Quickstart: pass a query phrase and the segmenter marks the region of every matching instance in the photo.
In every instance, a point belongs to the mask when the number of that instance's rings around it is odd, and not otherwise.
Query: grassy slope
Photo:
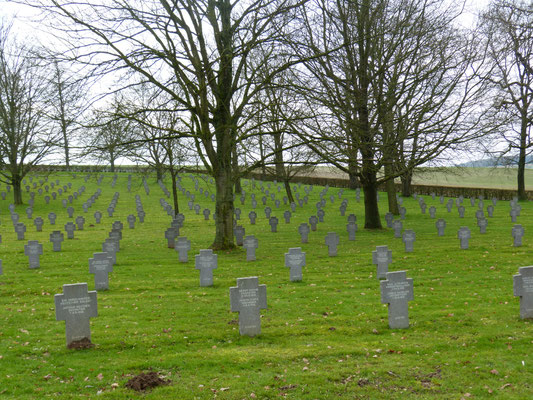
[[[400,239],[394,239],[392,229],[370,232],[360,228],[355,242],[349,242],[345,228],[346,218],[339,215],[340,199],[326,206],[326,222],[310,235],[309,244],[300,244],[296,227],[314,212],[320,188],[314,188],[308,205],[297,210],[290,225],[283,223],[283,206],[272,213],[280,219],[277,233],[271,233],[260,205],[257,225],[251,226],[247,218],[242,221],[247,233],[258,236],[257,262],[247,262],[243,249],[228,253],[219,252],[214,288],[198,287],[199,274],[194,268],[194,255],[211,244],[215,224],[188,210],[184,196],[179,199],[187,220],[181,233],[193,242],[188,264],[177,263],[177,254],[166,247],[164,232],[170,221],[157,201],[164,195],[154,182],[148,197],[137,180],[131,193],[126,192],[126,175],[120,175],[116,188],[110,188],[111,176],[107,175],[102,184],[103,194],[86,215],[86,230],[76,232],[76,239],[64,242],[62,253],[52,253],[48,235],[69,220],[58,199],[49,206],[37,195],[34,216],[45,216],[53,209],[59,210],[55,229],[46,222],[43,233],[37,233],[20,206],[17,210],[28,227],[26,238],[42,241],[45,250],[39,270],[29,270],[22,246],[27,242],[17,241],[7,210],[8,200],[0,201],[3,273],[0,277],[0,397],[20,399],[53,396],[64,398],[93,397],[127,399],[137,395],[122,386],[130,376],[151,368],[166,374],[174,384],[153,390],[145,398],[251,398],[327,398],[431,398],[492,397],[523,399],[532,394],[532,323],[519,319],[518,300],[513,297],[512,277],[520,266],[530,265],[533,205],[524,202],[520,220],[526,231],[523,247],[513,248],[508,203],[499,202],[485,235],[480,235],[475,223],[475,209],[467,201],[464,221],[455,210],[449,215],[444,206],[428,197],[425,202],[438,208],[437,216],[447,219],[446,237],[438,237],[430,215],[421,215],[416,200],[406,199],[408,214],[403,227],[416,231],[415,253],[405,253]],[[90,290],[95,284],[88,270],[88,259],[100,249],[113,221],[121,219],[125,224],[117,266],[110,277],[110,291],[98,293],[99,316],[91,321],[93,342],[98,346],[85,352],[65,349],[64,322],[56,322],[53,299],[65,283],[88,282]],[[393,250],[393,261],[389,270],[405,270],[414,281],[415,300],[410,303],[411,327],[407,330],[388,330],[386,306],[380,304],[379,286],[371,260],[371,251],[383,243]],[[229,311],[229,287],[236,284],[235,278],[255,275],[267,286],[268,310],[262,311],[262,336],[255,338],[239,337],[237,315]],[[303,283],[291,283],[282,254],[299,245],[308,254]],[[80,204],[98,189],[94,178],[85,184],[79,173],[77,179],[59,174],[60,183],[73,182],[73,190],[85,185],[87,190],[74,204],[75,216],[84,214]],[[126,216],[135,210],[134,193],[140,193],[147,214],[146,222],[132,230],[127,229]],[[121,192],[114,218],[103,217],[101,225],[88,226],[96,209],[105,212],[114,192]],[[328,258],[324,238],[329,230],[340,233],[339,257]],[[456,230],[465,224],[472,229],[471,249],[461,252]],[[356,203],[354,192],[345,191],[349,212],[357,214],[359,227],[363,225],[363,203]],[[183,177],[184,184],[194,192],[191,179]],[[213,208],[213,202],[201,199],[201,205]],[[249,201],[243,208],[243,217],[249,213]],[[381,196],[382,212],[386,210],[385,196]],[[337,189],[331,188],[328,194],[337,194]]]

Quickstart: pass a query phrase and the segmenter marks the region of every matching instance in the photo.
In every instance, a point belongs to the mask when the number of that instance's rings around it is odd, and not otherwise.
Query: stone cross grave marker
[[[308,237],[310,230],[310,228],[308,224],[307,223],[303,223],[299,225],[298,230],[299,235],[300,233],[301,239],[301,243],[308,243]]]
[[[269,219],[270,219],[271,213],[272,212],[271,208],[267,206],[264,210],[266,218]]]
[[[401,220],[395,220],[393,221],[394,237],[397,238],[401,238],[402,236],[401,232],[403,227],[403,224]]]
[[[243,244],[243,246],[246,250],[247,261],[255,261],[256,259],[256,255],[255,251],[258,247],[258,240],[255,236],[251,235],[244,237]]]
[[[309,224],[311,227],[311,231],[316,231],[317,229],[318,218],[314,215],[309,218]]]
[[[198,204],[195,204],[194,209],[194,210],[197,216],[198,215],[199,215],[201,208],[202,207]]]
[[[518,210],[516,208],[512,208],[510,211],[509,216],[510,214],[511,220],[512,222],[516,222],[518,214]]]
[[[250,224],[253,225],[255,225],[256,220],[257,216],[257,213],[254,211],[250,211],[250,213],[248,215],[250,220]]]
[[[109,278],[108,274],[113,272],[113,261],[112,257],[106,252],[101,252],[99,253],[94,253],[92,259],[89,259],[89,273],[94,274],[95,290],[109,290]]]
[[[252,337],[259,335],[261,331],[260,309],[267,309],[266,292],[266,284],[258,285],[258,277],[247,277],[245,278],[237,278],[237,287],[230,287],[230,304],[232,312],[239,312],[239,329],[240,335],[244,335]]]
[[[106,253],[111,257],[113,265],[117,264],[116,263],[116,255],[119,250],[119,246],[118,241],[112,238],[108,238],[103,242],[102,247],[102,251]]]
[[[487,219],[483,217],[478,219],[477,224],[480,230],[480,234],[484,234],[486,233],[486,229],[488,225],[488,221]]]
[[[234,212],[236,220],[240,220],[242,212],[240,208],[235,208]],[[205,210],[204,211],[205,213]]]
[[[424,214],[426,213],[427,204],[423,202],[421,203],[420,204],[421,213]]]
[[[339,243],[339,237],[337,233],[335,232],[330,232],[326,235],[325,239],[325,243],[328,247],[328,254],[330,257],[337,256],[337,247]]]
[[[519,224],[513,226],[512,231],[511,233],[514,240],[513,245],[514,247],[518,247],[522,246],[522,238],[524,234],[524,228]]]
[[[57,294],[54,296],[56,315],[56,321],[64,320],[66,325],[66,344],[69,348],[75,342],[83,340],[91,341],[90,322],[90,317],[97,317],[97,295],[96,291],[88,291],[87,283],[79,283],[75,284],[69,284],[63,285],[63,294]]]
[[[74,239],[74,232],[76,229],[76,225],[72,222],[70,221],[65,224],[64,228],[67,233],[67,239]]]
[[[201,249],[199,254],[195,256],[195,268],[200,270],[200,287],[213,286],[213,269],[217,269],[217,255],[213,253],[212,249]]]
[[[179,262],[184,262],[184,263],[188,262],[188,252],[191,248],[191,241],[189,240],[185,237],[181,236],[176,239],[174,247],[177,252],[178,252]]]
[[[60,231],[53,231],[50,235],[50,240],[53,244],[53,252],[57,252],[61,251],[61,244],[64,240],[64,236],[62,232]]]
[[[299,248],[289,248],[289,252],[285,254],[285,266],[290,269],[290,281],[294,282],[302,280],[302,269],[306,264],[306,254]]]
[[[526,267],[520,267],[517,275],[513,275],[513,288],[514,296],[520,297],[520,317],[523,319],[533,319],[533,266],[528,266]]]
[[[271,232],[277,232],[277,226],[279,222],[277,217],[273,216],[269,218],[269,223],[271,227]]]
[[[33,210],[31,206],[29,207],[27,207],[26,210],[27,217],[28,219],[32,219]]]
[[[489,205],[488,207],[487,205],[487,211],[488,217],[493,217],[494,207],[493,205]]]
[[[465,212],[465,207],[461,205],[457,207],[459,215],[460,218],[464,218]]]
[[[204,220],[208,221],[209,219],[210,213],[211,213],[210,209],[207,208],[203,210]]]
[[[386,274],[388,271],[388,266],[392,261],[392,254],[391,250],[389,250],[387,246],[377,246],[375,251],[372,252],[372,261],[377,267],[377,271],[376,273],[377,279],[385,279]]]
[[[290,211],[286,210],[283,215],[284,219],[285,219],[285,223],[288,224],[290,223],[290,220],[292,215]]]
[[[436,208],[435,206],[431,206],[429,209],[430,218],[434,219],[435,217],[436,219]]]
[[[101,223],[102,213],[100,211],[96,211],[94,214],[95,221],[98,225],[99,224]]]
[[[354,214],[350,214],[347,218],[347,222],[349,223],[352,222],[356,223],[357,219],[357,218]]]
[[[135,227],[136,218],[135,215],[131,214],[130,213],[127,217],[127,221],[129,226],[129,229],[134,229]]]
[[[435,225],[437,229],[438,236],[444,236],[444,232],[446,227],[446,223],[444,219],[441,218],[436,221]]]
[[[471,233],[468,227],[461,227],[458,232],[458,237],[460,240],[460,245],[461,249],[468,249],[469,247],[469,240],[471,236]]]
[[[388,315],[389,327],[392,329],[404,329],[409,327],[408,308],[408,301],[414,300],[413,287],[413,280],[410,278],[406,278],[406,271],[397,271],[395,272],[387,272],[385,280],[380,283],[381,289],[381,302],[384,304],[388,304]]]
[[[348,222],[348,223],[346,226],[346,227],[348,234],[349,241],[355,241],[356,239],[356,233],[358,228],[356,223],[354,222]]]
[[[394,220],[394,216],[391,212],[387,212],[385,215],[385,217],[386,223],[388,228],[392,228],[393,220]]]
[[[322,209],[321,209],[317,211],[318,222],[324,222],[325,211]]]
[[[416,235],[414,231],[409,229],[410,230],[405,230],[402,235],[402,237],[405,247],[405,252],[413,252],[413,245],[416,238]]]
[[[245,228],[240,225],[237,225],[234,229],[234,235],[236,240],[236,244],[239,246],[243,246],[243,240],[245,233]]]
[[[74,208],[72,207],[68,207],[67,209],[68,217],[71,218],[73,217],[74,212]]]
[[[75,220],[77,226],[77,230],[83,230],[85,221],[85,218],[82,216],[77,216]]]
[[[482,218],[484,218],[484,214],[483,209],[477,209],[475,215],[476,219],[478,219],[478,220]]]
[[[35,269],[40,268],[40,257],[43,253],[43,246],[38,241],[34,240],[30,240],[24,247],[24,251],[25,255],[29,257],[29,269]]]
[[[139,221],[140,223],[144,223],[144,219],[146,215],[145,211],[142,209],[140,209],[137,214],[138,215]]]
[[[174,227],[169,227],[165,232],[165,237],[167,240],[167,247],[170,248],[174,248],[175,240],[178,235],[178,228]]]
[[[17,222],[15,225],[15,231],[17,234],[17,240],[24,240],[25,233],[26,231],[26,226],[23,224],[25,223]]]
[[[36,217],[34,220],[34,224],[36,228],[37,232],[42,232],[42,228],[44,223],[43,219],[40,217]]]
[[[451,212],[453,205],[453,200],[451,199],[449,199],[446,205],[447,211],[448,213],[452,213]]]
[[[56,220],[57,216],[54,212],[50,212],[48,215],[48,218],[51,225],[55,225]]]

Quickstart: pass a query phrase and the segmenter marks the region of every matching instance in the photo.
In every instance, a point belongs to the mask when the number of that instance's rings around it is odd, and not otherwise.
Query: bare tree
[[[502,121],[506,122],[501,129],[498,142],[489,152],[511,160],[518,165],[517,178],[518,197],[522,200],[527,199],[525,188],[525,169],[527,158],[533,148],[533,144],[531,136],[533,132],[533,3],[519,0],[494,0],[482,15],[481,26],[485,34],[488,56],[493,67],[485,78],[493,84],[495,93],[492,98],[495,115]]]
[[[214,178],[216,187],[216,230],[213,248],[234,248],[233,227],[233,187],[235,180],[232,158],[235,148],[242,139],[240,135],[241,117],[254,98],[270,81],[271,76],[259,80],[257,71],[275,59],[284,61],[270,74],[275,75],[295,61],[296,57],[276,51],[276,41],[284,29],[291,29],[291,11],[306,0],[259,0],[248,2],[225,0],[155,0],[147,1],[125,0],[90,0],[83,3],[65,0],[27,0],[28,3],[50,12],[56,28],[60,19],[66,23],[63,27],[70,39],[70,46],[76,51],[75,60],[95,66],[95,74],[121,70],[140,77],[169,95],[183,111],[190,112],[192,119],[190,134],[196,142],[196,148],[204,166]],[[262,53],[255,57],[260,47]]]
[[[121,99],[115,98],[113,102],[108,107],[94,110],[92,118],[87,130],[87,134],[84,139],[85,145],[85,150],[80,154],[84,157],[89,157],[110,165],[110,172],[115,172],[115,164],[116,160],[122,157],[126,157],[130,152],[131,143],[134,136],[134,125],[129,119],[124,117],[125,113],[125,107]]]
[[[437,0],[405,0],[348,2],[332,0],[317,0],[301,13],[305,33],[296,46],[305,55],[323,53],[325,57],[309,58],[305,65],[308,71],[300,85],[308,94],[309,108],[318,111],[302,134],[309,146],[327,162],[349,174],[353,185],[359,181],[365,193],[365,228],[381,228],[377,198],[378,187],[381,183],[389,183],[389,210],[396,212],[394,178],[441,155],[450,147],[476,137],[471,130],[479,116],[469,114],[479,102],[482,91],[473,69],[477,61],[475,49],[468,40],[459,40],[461,33],[449,27],[459,12]],[[402,165],[396,161],[416,147],[410,163]],[[412,124],[407,125],[405,120],[417,120],[416,130]],[[431,46],[436,41],[440,46]]]
[[[22,204],[21,182],[28,173],[47,156],[51,155],[51,151],[58,138],[50,122],[46,117],[49,105],[53,99],[48,83],[48,71],[41,65],[30,47],[17,43],[12,37],[9,26],[0,24],[0,181],[12,185],[14,196],[14,204]]]
[[[70,70],[61,65],[58,60],[53,60],[53,73],[50,80],[51,89],[55,92],[54,99],[50,105],[51,111],[49,118],[56,123],[61,133],[62,140],[57,145],[61,147],[64,155],[65,165],[68,171],[70,167],[72,156],[71,150],[72,142],[76,140],[77,133],[80,131],[83,114],[87,111],[88,105],[87,97],[88,87],[88,80],[73,75]]]

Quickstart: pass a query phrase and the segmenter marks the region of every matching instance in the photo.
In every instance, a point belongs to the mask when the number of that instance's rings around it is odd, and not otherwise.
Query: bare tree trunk
[[[411,196],[412,182],[412,172],[406,172],[400,176],[401,180],[402,188],[402,197],[409,197]]]
[[[284,184],[287,196],[289,203],[293,203],[294,202],[294,198],[292,192],[289,179],[288,178],[284,178]]]
[[[19,205],[23,204],[22,197],[22,193],[21,184],[22,178],[17,174],[12,174],[11,181],[11,182],[13,189],[14,199],[14,203],[15,205]]]
[[[394,178],[388,179],[385,184],[388,198],[389,212],[395,215],[399,215],[399,209],[397,200],[396,195],[396,189],[395,185]],[[386,163],[384,168],[385,176],[391,176],[393,172],[392,171],[392,166],[390,163]]]
[[[233,215],[234,211],[233,194],[233,181],[231,171],[231,164],[225,169],[221,169],[215,174],[216,196],[216,219],[215,223],[216,229],[216,233],[214,242],[212,246],[213,249],[230,249],[235,247],[233,236]]]
[[[365,211],[365,229],[381,229],[382,227],[379,213],[379,209],[377,199],[377,185],[375,179],[368,181],[364,180],[362,184],[364,193]]]
[[[238,194],[242,193],[242,189],[239,171],[238,158],[236,145],[233,151],[233,176],[235,177],[235,181],[234,185],[235,187],[234,191],[237,195]]]
[[[176,169],[171,165],[170,168],[171,181],[173,198],[174,211],[174,215],[177,215],[180,211],[179,212],[179,207],[177,189],[176,181],[177,173]]]
[[[259,139],[259,145],[260,157],[262,161],[261,170],[261,180],[264,181],[266,177],[265,157],[264,153],[263,140],[262,136],[260,134]]]
[[[525,119],[523,116],[521,123],[520,149],[519,154],[518,164],[517,181],[518,196],[519,200],[527,200],[527,195],[525,189],[525,176],[526,154],[527,125],[527,115]]]

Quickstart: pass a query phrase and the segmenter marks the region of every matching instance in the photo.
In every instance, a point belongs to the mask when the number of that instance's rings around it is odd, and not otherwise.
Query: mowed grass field
[[[519,318],[519,299],[513,296],[513,276],[520,267],[533,264],[533,204],[523,202],[518,222],[526,228],[523,247],[513,247],[509,202],[499,200],[485,234],[479,234],[475,217],[476,206],[465,200],[465,219],[460,219],[456,207],[448,214],[444,204],[425,195],[426,204],[437,206],[437,217],[447,221],[445,236],[438,238],[434,220],[422,213],[415,199],[404,199],[407,214],[403,227],[417,232],[413,253],[405,253],[402,241],[394,238],[393,230],[364,231],[364,203],[356,201],[355,191],[345,190],[342,198],[349,200],[345,218],[340,216],[338,188],[328,189],[325,222],[309,235],[309,244],[301,244],[296,228],[315,213],[321,187],[313,187],[308,204],[297,208],[289,225],[282,218],[287,205],[276,209],[271,199],[268,204],[280,221],[277,233],[271,233],[260,200],[263,193],[245,180],[246,204],[234,203],[243,210],[240,224],[259,239],[256,262],[247,262],[244,249],[218,253],[218,267],[214,272],[214,287],[199,287],[199,273],[194,267],[194,255],[212,243],[215,223],[188,209],[186,196],[180,194],[180,209],[187,217],[180,234],[192,240],[188,263],[179,263],[176,251],[167,248],[164,233],[171,221],[158,202],[164,195],[153,177],[148,179],[150,195],[145,194],[140,177],[134,175],[131,193],[127,189],[127,174],[119,174],[116,186],[111,188],[112,174],[106,174],[99,187],[95,175],[85,182],[83,174],[51,174],[49,182],[59,179],[61,186],[71,182],[72,189],[46,205],[42,195],[36,195],[33,217],[45,218],[44,232],[36,232],[33,221],[26,218],[25,205],[16,209],[27,228],[25,241],[17,241],[8,210],[12,197],[0,201],[0,251],[4,273],[0,277],[0,398],[26,399],[47,398],[160,399],[338,399],[450,399],[473,398],[528,399],[533,396],[533,323]],[[91,319],[92,350],[68,350],[65,345],[65,322],[55,320],[54,294],[63,293],[62,284],[85,282],[94,289],[94,278],[88,271],[88,261],[101,247],[115,220],[124,222],[123,238],[108,291],[98,293],[98,317]],[[379,245],[387,245],[392,251],[391,271],[405,270],[414,281],[414,300],[409,303],[410,329],[389,330],[386,305],[380,304],[380,291],[371,252]],[[262,311],[262,335],[253,338],[239,336],[237,313],[230,313],[229,290],[239,277],[259,276],[259,284],[266,284],[268,309]],[[141,395],[123,386],[133,375],[154,370],[172,382]],[[48,235],[79,215],[86,217],[85,230],[75,232],[75,240],[64,240],[61,253],[54,253]],[[307,259],[302,282],[291,283],[283,255],[292,247],[302,247]],[[38,240],[44,246],[40,269],[30,271],[24,249],[27,240]],[[129,230],[125,217],[135,211],[135,194],[139,194],[146,213],[145,222]],[[203,208],[214,210],[214,203],[196,192],[191,177],[184,175],[181,182]],[[60,201],[83,186],[87,189],[73,204],[75,217],[70,220]],[[337,257],[329,257],[323,238],[333,230],[341,236]],[[466,225],[473,231],[469,250],[460,250],[457,230]],[[355,241],[348,241],[346,215],[355,213],[359,227]],[[255,192],[259,201],[257,225],[251,225],[247,216],[251,208],[249,193]],[[82,204],[100,187],[103,193],[86,214]],[[108,217],[106,210],[115,192],[121,193],[113,218]],[[46,215],[52,210],[58,214],[56,226],[50,226]],[[104,214],[101,224],[95,224],[93,214],[98,209]],[[214,186],[200,179],[200,187],[214,193]],[[387,208],[385,195],[381,194],[382,221]],[[269,190],[282,200],[274,183]],[[298,191],[305,196],[303,184]]]

